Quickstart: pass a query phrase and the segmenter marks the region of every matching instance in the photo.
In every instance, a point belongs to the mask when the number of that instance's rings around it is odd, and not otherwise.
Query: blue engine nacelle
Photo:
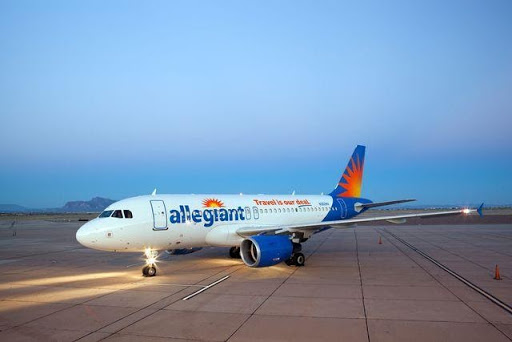
[[[247,266],[254,267],[261,267],[272,266],[288,259],[289,259],[292,254],[293,249],[293,245],[288,236],[276,235],[259,235],[257,236],[253,236],[243,240],[240,246],[240,252],[242,260]]]

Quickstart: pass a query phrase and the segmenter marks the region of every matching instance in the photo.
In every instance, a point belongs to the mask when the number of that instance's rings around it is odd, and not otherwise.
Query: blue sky
[[[331,191],[356,144],[367,145],[363,195],[378,201],[412,196],[422,203],[512,203],[512,20],[511,1],[351,1],[150,1],[1,1],[0,6],[0,203],[15,203],[32,207],[62,206],[66,201],[102,196],[116,199],[149,193],[155,188],[164,193],[291,193],[318,193]]]

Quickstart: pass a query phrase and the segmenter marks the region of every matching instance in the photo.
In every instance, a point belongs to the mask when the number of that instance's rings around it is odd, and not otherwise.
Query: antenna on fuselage
[[[154,196],[157,194],[157,189],[155,188],[152,193],[151,195]]]
[[[295,194],[295,189],[292,193],[292,196],[296,195]]]

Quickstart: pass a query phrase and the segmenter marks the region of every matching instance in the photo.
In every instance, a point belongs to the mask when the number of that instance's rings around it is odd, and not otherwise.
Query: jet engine
[[[240,246],[240,252],[242,260],[247,266],[254,267],[263,267],[272,266],[281,262],[289,259],[293,251],[293,245],[288,236],[278,235],[260,235],[256,236],[253,236],[243,240]]]

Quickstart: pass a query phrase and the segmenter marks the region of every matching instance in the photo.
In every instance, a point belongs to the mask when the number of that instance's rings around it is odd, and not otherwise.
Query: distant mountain
[[[13,204],[0,204],[0,212],[5,213],[21,212],[25,212],[30,211],[29,209],[19,205]]]
[[[63,207],[59,208],[51,208],[41,209],[27,208],[19,205],[13,204],[0,204],[0,213],[57,213],[70,212],[74,213],[85,212],[100,212],[113,203],[117,201],[100,197],[96,197],[88,201],[71,201],[66,203]]]
[[[96,197],[88,201],[71,201],[66,203],[63,207],[58,209],[58,211],[67,212],[100,212],[102,211],[111,204],[116,201],[109,199],[100,197]]]

